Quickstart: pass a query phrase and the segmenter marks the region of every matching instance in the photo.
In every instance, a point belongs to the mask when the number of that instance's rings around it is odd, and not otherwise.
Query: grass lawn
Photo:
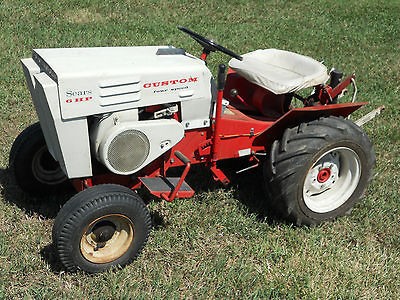
[[[348,299],[400,299],[400,175],[400,104],[400,0],[274,1],[223,0],[207,1],[100,1],[96,0],[64,1],[0,0],[0,125],[2,129],[0,144],[0,299],[63,298],[92,299],[205,298]],[[36,199],[23,194],[16,185],[8,169],[8,156],[12,142],[19,132],[37,120],[18,59],[31,56],[31,48],[91,46],[172,45],[181,47],[193,54],[201,54],[199,45],[177,29],[176,25],[182,25],[204,34],[238,53],[245,53],[260,48],[279,48],[308,55],[349,73],[356,71],[360,101],[369,101],[370,105],[355,113],[355,118],[381,105],[386,105],[385,113],[363,127],[374,143],[377,159],[374,179],[362,201],[356,206],[351,215],[313,228],[295,227],[272,217],[265,207],[261,178],[257,172],[244,173],[237,177],[230,188],[225,189],[211,182],[201,169],[195,170],[189,181],[199,192],[190,200],[177,200],[172,203],[153,201],[150,205],[155,224],[148,243],[139,259],[124,269],[91,276],[80,273],[72,274],[66,273],[55,256],[51,243],[51,230],[54,218],[65,199],[54,197]],[[215,75],[218,64],[230,60],[227,56],[217,53],[209,58],[209,67]]]

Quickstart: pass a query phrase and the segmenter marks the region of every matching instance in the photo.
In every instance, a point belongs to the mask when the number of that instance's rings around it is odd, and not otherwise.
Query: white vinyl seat
[[[326,66],[310,57],[287,51],[275,49],[267,49],[263,50],[258,50],[244,54],[242,61],[232,58],[229,63],[230,68],[234,70],[240,75],[253,83],[271,91],[276,94],[282,94],[299,91],[304,88],[313,86],[324,83],[329,78]]]

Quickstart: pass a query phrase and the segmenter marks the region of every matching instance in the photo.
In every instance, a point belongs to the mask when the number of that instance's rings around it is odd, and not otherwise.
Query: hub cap
[[[82,236],[80,244],[80,249],[83,256],[89,261],[93,263],[106,263],[114,261],[126,253],[132,243],[134,235],[134,227],[132,221],[124,215],[114,214],[109,215],[97,219],[90,223],[85,229]]]
[[[346,202],[351,196],[357,187],[361,176],[361,165],[360,160],[356,152],[346,147],[337,147],[326,152],[312,165],[307,174],[304,182],[303,193],[303,198],[306,206],[312,211],[318,213],[326,213],[335,210]]]
[[[317,176],[317,181],[320,183],[324,183],[330,179],[332,174],[332,170],[329,168],[325,168],[320,170]]]

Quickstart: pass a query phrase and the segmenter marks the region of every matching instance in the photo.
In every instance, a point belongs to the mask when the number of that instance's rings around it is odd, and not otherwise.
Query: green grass
[[[0,5],[0,117],[2,131],[0,164],[0,298],[91,298],[95,299],[202,298],[285,298],[400,299],[400,209],[399,201],[400,135],[399,86],[400,75],[400,4],[399,0],[375,1],[364,0],[312,1],[199,1],[61,1],[1,0]],[[386,111],[379,117],[366,125],[365,129],[374,144],[377,157],[376,175],[363,200],[354,209],[352,215],[314,228],[297,228],[270,217],[265,209],[259,176],[255,173],[244,174],[236,178],[231,188],[223,189],[214,184],[196,182],[196,172],[190,179],[200,192],[192,199],[170,203],[155,201],[149,205],[156,223],[144,251],[137,261],[123,269],[94,276],[64,273],[51,245],[51,229],[55,215],[65,199],[50,197],[39,201],[20,192],[8,170],[8,155],[12,142],[21,130],[37,120],[18,59],[31,56],[31,48],[51,47],[155,45],[170,44],[181,47],[194,54],[199,54],[199,45],[175,28],[179,24],[202,33],[239,53],[247,52],[259,48],[279,48],[294,51],[325,61],[326,65],[338,67],[347,73],[357,72],[360,100],[370,101],[370,106],[355,113],[356,117],[384,103]],[[208,65],[215,75],[218,63],[228,61],[228,57],[218,53],[211,56]]]

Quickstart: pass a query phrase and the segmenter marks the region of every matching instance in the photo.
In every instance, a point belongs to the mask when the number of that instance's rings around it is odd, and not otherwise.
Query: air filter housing
[[[148,156],[150,151],[150,142],[145,134],[137,130],[130,129],[122,132],[115,136],[110,143],[107,150],[107,160],[113,169],[122,172],[130,172],[136,169],[142,165]]]
[[[132,174],[138,171],[170,149],[182,139],[184,134],[183,126],[175,120],[171,119],[165,119],[146,121],[133,121],[109,122],[116,119],[111,116],[98,122],[91,134],[92,144],[96,158],[112,172],[118,174],[125,175]]]

